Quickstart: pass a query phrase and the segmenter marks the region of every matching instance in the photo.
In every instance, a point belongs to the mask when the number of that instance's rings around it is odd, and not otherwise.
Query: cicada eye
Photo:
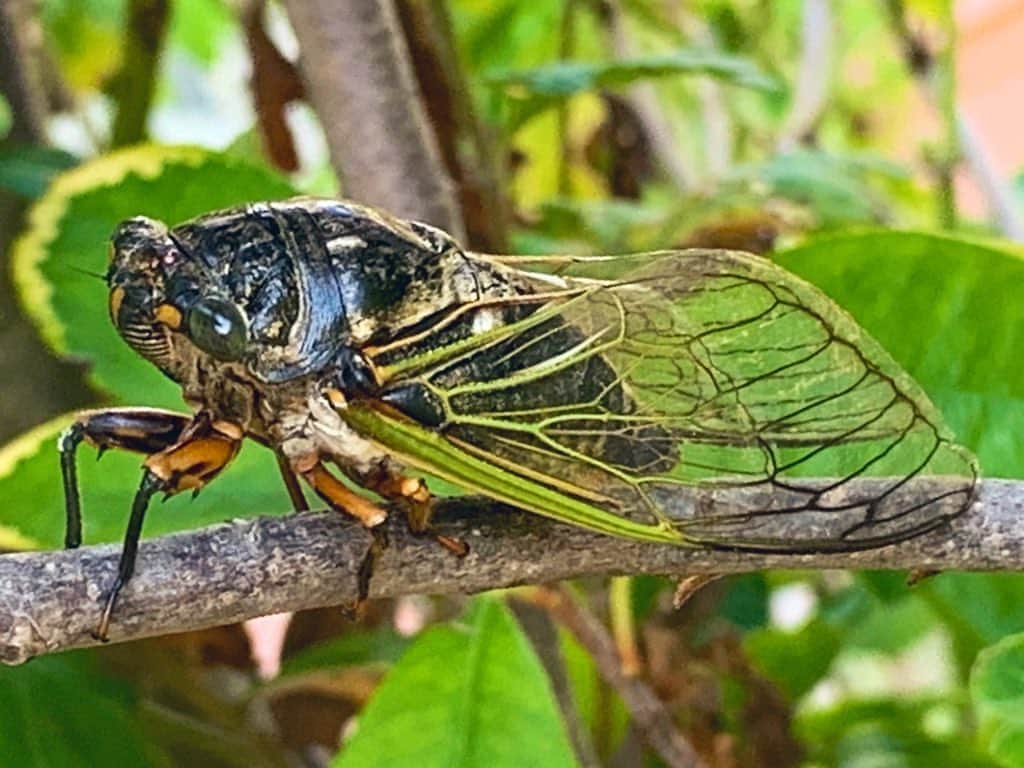
[[[226,362],[240,360],[245,354],[248,340],[245,320],[237,306],[223,299],[212,297],[205,297],[200,299],[188,309],[187,326],[190,339],[200,348],[218,359]]]

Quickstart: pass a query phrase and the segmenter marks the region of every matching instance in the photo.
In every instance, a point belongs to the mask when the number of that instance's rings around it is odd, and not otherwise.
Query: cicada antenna
[[[62,264],[63,267],[90,277],[96,278],[106,283],[108,278],[105,274],[86,269],[76,265],[70,264]]]

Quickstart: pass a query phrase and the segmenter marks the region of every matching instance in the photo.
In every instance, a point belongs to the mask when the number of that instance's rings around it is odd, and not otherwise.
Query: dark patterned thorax
[[[467,257],[447,235],[428,226],[396,220],[380,212],[341,202],[312,199],[254,205],[202,217],[175,228],[172,233],[186,250],[198,257],[214,282],[246,313],[253,350],[248,363],[258,378],[268,382],[280,382],[327,369],[343,347],[357,348],[366,344],[390,340],[453,306],[476,301],[489,290],[509,292],[495,269]]]

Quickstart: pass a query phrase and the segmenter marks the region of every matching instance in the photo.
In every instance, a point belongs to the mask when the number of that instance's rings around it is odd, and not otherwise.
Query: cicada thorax
[[[282,203],[259,204],[200,217],[172,230],[175,237],[200,264],[199,290],[213,290],[238,306],[247,319],[249,348],[245,363],[259,381],[275,384],[330,371],[342,352],[374,338],[387,338],[452,304],[476,299],[480,292],[467,259],[446,235],[424,225],[403,222],[373,210],[335,201],[299,199]]]

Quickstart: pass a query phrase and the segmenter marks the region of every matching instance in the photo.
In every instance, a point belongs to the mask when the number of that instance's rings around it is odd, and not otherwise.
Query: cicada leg
[[[423,479],[404,475],[385,466],[377,471],[361,479],[364,485],[387,499],[402,502],[406,510],[407,521],[410,529],[414,534],[431,536],[446,549],[457,556],[462,557],[468,554],[469,546],[462,540],[435,532],[431,527],[434,499]]]
[[[201,413],[192,419],[175,413],[140,409],[120,409],[83,414],[62,437],[60,445],[68,513],[68,531],[65,542],[76,547],[81,539],[80,510],[74,456],[77,445],[86,440],[102,449],[114,447],[150,454],[144,463],[143,477],[135,496],[119,562],[117,578],[106,596],[102,613],[95,634],[98,639],[106,640],[111,617],[120,593],[133,574],[145,514],[152,496],[161,492],[170,495],[186,490],[197,490],[214,478],[237,454],[244,433],[241,428],[229,422],[214,420],[209,414]]]
[[[351,490],[331,473],[315,453],[291,459],[290,470],[306,481],[318,496],[334,509],[357,518],[369,531],[374,540],[358,568],[357,600],[352,613],[358,615],[369,594],[369,586],[377,557],[387,545],[386,533],[381,525],[387,518],[387,511]]]
[[[274,450],[275,455],[280,473],[293,507],[296,512],[308,511],[309,507],[308,503],[300,485],[296,473],[292,468],[286,456],[279,450]]]
[[[387,511],[351,490],[333,475],[323,464],[317,455],[311,454],[291,461],[291,469],[300,477],[307,482],[317,495],[333,508],[356,518],[366,527],[371,529],[383,523],[387,517]]]
[[[168,411],[144,408],[116,408],[99,411],[87,411],[80,414],[61,436],[58,444],[65,498],[66,520],[65,548],[76,548],[81,544],[82,530],[80,496],[77,477],[76,454],[79,445],[84,441],[98,448],[100,455],[111,447],[149,455],[165,450],[177,442],[191,420],[190,416]]]

